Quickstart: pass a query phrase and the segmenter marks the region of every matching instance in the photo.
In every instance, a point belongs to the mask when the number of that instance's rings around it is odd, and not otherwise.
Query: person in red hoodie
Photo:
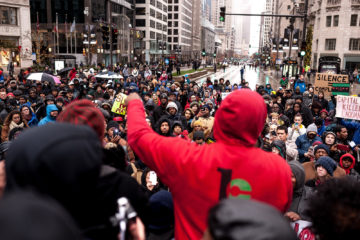
[[[344,169],[347,175],[356,176],[360,176],[358,172],[354,169],[355,164],[355,160],[354,156],[348,153],[343,155],[340,158],[340,163],[339,161],[341,168],[343,168]]]
[[[188,142],[180,138],[166,138],[155,133],[146,122],[143,104],[139,95],[135,94],[129,95],[127,99],[128,109],[128,142],[133,150],[148,167],[156,172],[163,183],[168,186],[173,195],[175,214],[175,239],[200,239],[204,233],[209,209],[225,198],[237,198],[252,199],[267,203],[273,206],[283,213],[287,210],[292,200],[292,193],[291,170],[287,163],[280,156],[266,152],[254,146],[264,126],[267,114],[266,106],[262,97],[255,92],[246,89],[233,92],[224,100],[216,113],[213,132],[216,143],[209,145],[199,145]]]

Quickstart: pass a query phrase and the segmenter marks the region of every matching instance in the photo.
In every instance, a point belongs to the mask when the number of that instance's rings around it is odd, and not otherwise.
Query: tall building
[[[1,18],[0,29],[0,67],[6,70],[8,64],[12,62],[15,67],[19,67],[24,68],[32,66],[32,48],[31,35],[30,12],[30,7],[28,1],[18,0],[6,1],[0,0],[0,14]]]
[[[41,56],[40,62],[49,64],[54,59],[63,61],[65,65],[72,66],[79,63],[88,64],[93,64],[102,63],[106,65],[119,62],[124,63],[131,61],[135,58],[138,51],[135,45],[143,34],[130,34],[130,30],[135,28],[133,0],[67,0],[58,1],[56,0],[30,0],[31,18],[32,40],[34,48],[34,52],[39,52]],[[112,48],[109,47],[112,41]],[[90,40],[90,36],[95,38]]]
[[[269,45],[270,46],[273,29],[273,17],[264,16],[264,26],[262,40],[262,45],[267,46],[265,45]],[[266,0],[265,14],[274,14],[275,4],[275,0]]]
[[[360,68],[360,25],[359,23],[360,15],[359,11],[360,7],[360,0],[338,0],[318,1],[310,0],[309,3],[311,19],[310,24],[313,25],[312,58],[312,68],[317,70],[320,57],[330,56],[339,57],[341,60],[341,69],[344,69],[350,72]]]
[[[201,21],[204,16],[203,13],[204,8],[202,6],[202,0],[193,0],[192,9],[192,33],[191,52],[192,58],[195,59],[199,58],[201,50]]]
[[[164,56],[169,54],[169,46],[167,42],[168,38],[168,31],[170,32],[170,28],[168,29],[167,25],[168,17],[167,12],[172,10],[170,5],[169,7],[167,1],[163,0],[150,0],[152,1],[136,0],[136,29],[144,32],[144,37],[140,44],[144,45],[140,48],[145,52],[145,61],[149,62],[153,62],[161,60]]]
[[[169,7],[168,10],[168,28],[169,26],[168,35],[168,41],[170,46],[173,51],[181,47],[181,56],[183,60],[187,60],[191,59],[191,55],[192,51],[191,47],[192,43],[192,16],[193,18],[192,11],[192,0],[168,0]]]
[[[235,18],[234,17],[235,35],[235,51],[241,55],[248,55],[250,42],[251,30],[250,32],[251,22],[251,18],[253,17],[243,16],[239,16]],[[247,4],[242,4],[238,11],[241,13],[251,13],[252,9],[252,4],[250,3],[245,3]]]
[[[206,54],[206,57],[202,59],[205,60],[207,64],[213,64],[213,59],[214,59],[213,55],[215,52],[215,37],[216,33],[215,32],[215,28],[211,22],[208,19],[204,18],[202,19],[201,34],[201,48],[205,50]]]

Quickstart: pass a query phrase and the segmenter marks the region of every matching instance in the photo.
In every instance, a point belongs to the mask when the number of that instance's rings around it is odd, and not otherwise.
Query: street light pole
[[[306,32],[307,22],[308,6],[308,0],[305,0],[304,11],[304,18],[303,31],[302,40],[302,44],[304,44],[306,40]],[[302,57],[301,60],[301,69],[303,68],[305,64],[304,61],[304,57]]]

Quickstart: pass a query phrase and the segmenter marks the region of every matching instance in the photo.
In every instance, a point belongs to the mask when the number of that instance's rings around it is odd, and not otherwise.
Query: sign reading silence
[[[349,83],[349,79],[347,75],[334,74],[322,73],[317,73],[315,78],[314,89],[315,94],[318,94],[320,90],[321,91],[324,92],[324,96],[329,99],[331,95],[349,95],[350,84]]]
[[[336,117],[348,119],[351,119],[360,120],[360,97],[340,96],[341,95],[337,96],[336,116]]]

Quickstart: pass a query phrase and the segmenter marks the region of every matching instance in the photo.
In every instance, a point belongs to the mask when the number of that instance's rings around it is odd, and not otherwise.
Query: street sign
[[[165,64],[168,65],[169,65],[169,59],[166,58],[165,60]]]

